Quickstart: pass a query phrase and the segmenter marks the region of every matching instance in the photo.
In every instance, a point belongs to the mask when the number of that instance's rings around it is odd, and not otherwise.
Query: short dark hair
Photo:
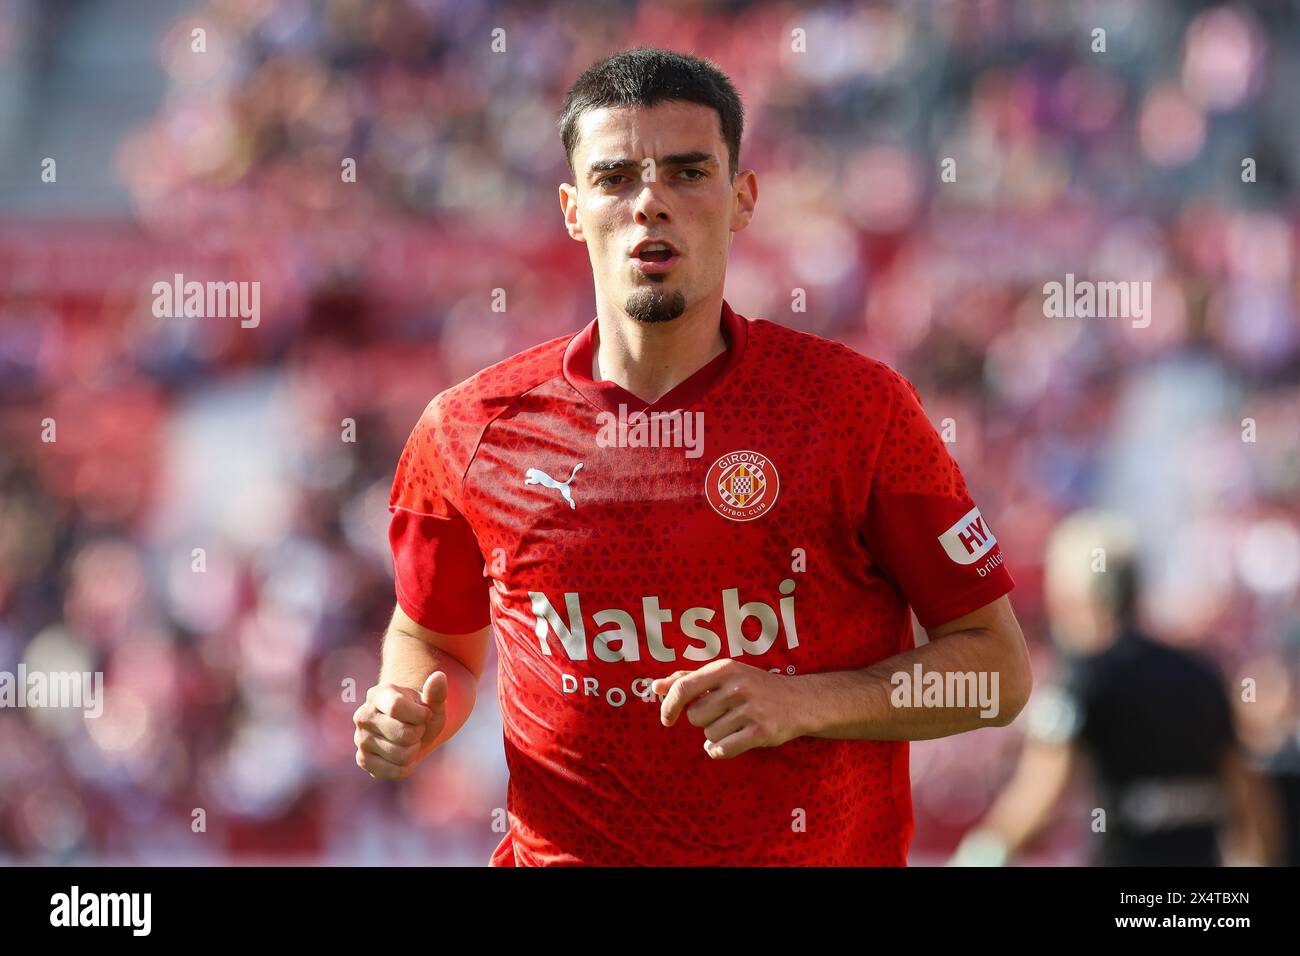
[[[728,147],[730,176],[734,178],[738,170],[738,157],[744,122],[744,111],[740,97],[730,79],[710,60],[663,49],[642,47],[624,51],[595,63],[583,72],[566,93],[558,124],[570,171],[574,173],[573,156],[578,140],[578,119],[588,111],[609,107],[653,106],[662,101],[681,100],[712,107],[719,114],[722,136]]]

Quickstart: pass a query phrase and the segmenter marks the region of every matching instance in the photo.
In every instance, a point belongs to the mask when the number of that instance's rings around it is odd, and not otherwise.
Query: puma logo
[[[571,494],[569,486],[578,472],[583,468],[583,463],[579,462],[574,468],[568,480],[560,483],[539,468],[530,468],[525,472],[525,485],[539,484],[545,487],[559,490],[562,496],[568,503],[571,509],[576,509],[576,504]]]

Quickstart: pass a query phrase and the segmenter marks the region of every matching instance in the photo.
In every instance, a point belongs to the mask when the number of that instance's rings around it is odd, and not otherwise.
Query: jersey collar
[[[688,408],[696,403],[740,362],[746,347],[748,335],[748,320],[736,313],[724,299],[722,304],[721,321],[724,336],[729,347],[652,404],[648,404],[612,381],[595,381],[590,377],[598,322],[595,318],[571,339],[564,353],[563,368],[565,377],[572,386],[589,401],[601,409],[616,412],[621,403],[630,411],[667,411]]]

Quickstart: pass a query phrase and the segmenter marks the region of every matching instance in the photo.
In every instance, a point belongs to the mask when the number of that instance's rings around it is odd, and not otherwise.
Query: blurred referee
[[[1215,666],[1201,656],[1154,641],[1137,624],[1138,583],[1132,531],[1118,518],[1098,512],[1082,512],[1062,523],[1048,545],[1045,590],[1053,638],[1068,658],[1061,686],[1046,690],[1026,711],[1026,743],[1014,776],[983,821],[962,843],[951,862],[956,865],[1001,865],[1023,849],[1050,820],[1073,776],[1085,767],[1091,771],[1097,803],[1088,818],[1096,837],[1091,864],[1105,866],[1221,866],[1220,839],[1227,838],[1227,857],[1234,863],[1272,864],[1277,846],[1275,812],[1259,781],[1251,774],[1236,735],[1224,681]],[[1105,572],[1092,570],[1100,549],[1104,549]]]

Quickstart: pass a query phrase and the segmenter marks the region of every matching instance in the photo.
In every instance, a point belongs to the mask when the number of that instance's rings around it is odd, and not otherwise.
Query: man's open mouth
[[[663,263],[679,255],[678,250],[670,242],[646,240],[638,244],[632,252],[632,257],[644,262]]]

